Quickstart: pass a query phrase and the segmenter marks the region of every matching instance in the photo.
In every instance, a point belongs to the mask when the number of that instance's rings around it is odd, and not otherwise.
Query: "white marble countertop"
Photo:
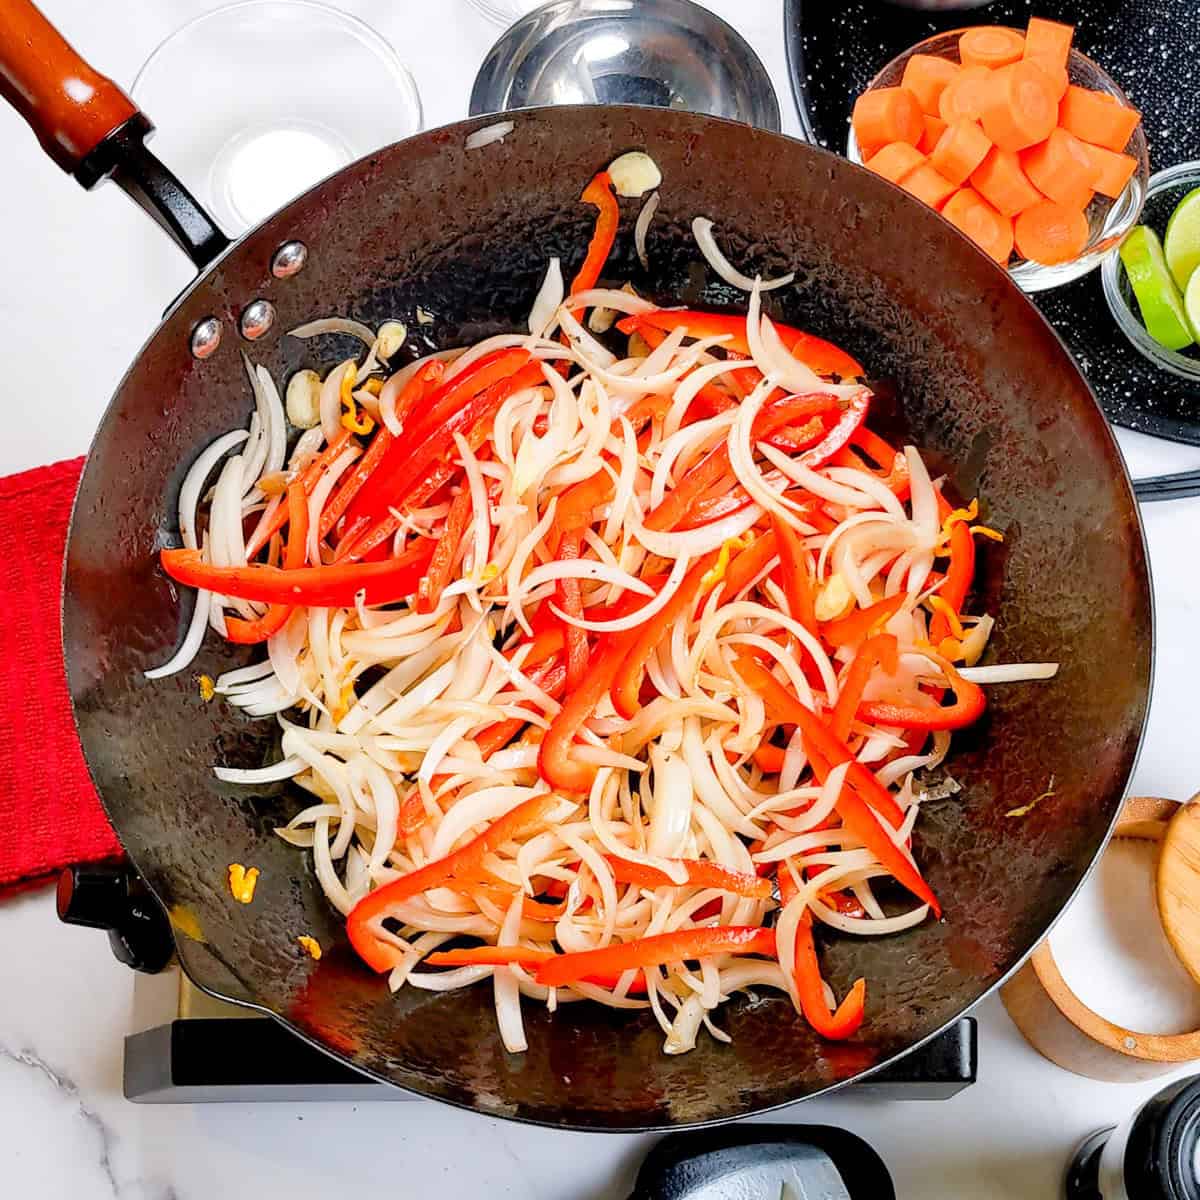
[[[30,1200],[167,1200],[232,1195],[300,1200],[384,1189],[397,1198],[435,1193],[557,1200],[620,1200],[650,1139],[550,1132],[475,1117],[433,1103],[159,1107],[131,1106],[120,1094],[121,1038],[134,1027],[132,974],[114,961],[101,934],[60,926],[44,890],[0,903],[0,1149],[5,1195]],[[87,196],[46,161],[15,116],[0,110],[0,146],[5,164],[0,245],[0,365],[9,413],[0,447],[0,474],[84,452],[109,394],[164,306],[189,277],[188,265],[114,187]],[[1056,1197],[1071,1148],[1090,1130],[1117,1121],[1159,1086],[1095,1084],[1052,1067],[1026,1046],[994,998],[979,1006],[981,1049],[979,1083],[945,1104],[893,1103],[839,1096],[797,1107],[773,1120],[842,1124],[867,1138],[888,1162],[902,1197],[949,1200]],[[1195,739],[1193,669],[1185,649],[1195,646],[1198,572],[1194,539],[1200,500],[1148,507],[1145,516],[1155,580],[1160,648],[1150,729],[1134,783],[1135,792],[1185,798],[1200,785],[1200,743]],[[387,36],[413,68],[430,126],[464,116],[471,78],[497,31],[461,0],[338,0]],[[126,0],[116,7],[87,0],[42,0],[49,14],[93,61],[125,85],[161,36],[211,5],[200,0]],[[797,129],[787,83],[778,0],[713,0],[711,5],[746,33],[774,76],[787,132]],[[1200,466],[1200,450],[1119,434],[1135,475]],[[1091,888],[1077,904],[1088,922],[1102,949],[1069,947],[1080,971],[1103,971],[1105,919]],[[1194,1004],[1184,996],[1168,1019],[1183,1021]]]

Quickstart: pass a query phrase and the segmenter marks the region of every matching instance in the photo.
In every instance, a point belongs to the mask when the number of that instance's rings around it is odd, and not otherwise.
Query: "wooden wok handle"
[[[48,155],[67,172],[75,174],[89,154],[109,136],[139,114],[136,106],[112,80],[94,70],[78,54],[30,0],[4,0],[4,11],[0,19],[0,93],[28,123]]]

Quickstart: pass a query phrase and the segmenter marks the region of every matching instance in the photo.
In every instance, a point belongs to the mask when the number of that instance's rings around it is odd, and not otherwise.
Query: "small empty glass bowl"
[[[1194,346],[1182,352],[1169,349],[1152,338],[1143,325],[1139,309],[1119,254],[1113,253],[1103,261],[1101,276],[1105,297],[1113,317],[1134,348],[1155,366],[1189,380],[1200,383],[1200,347]],[[1178,203],[1190,192],[1200,186],[1200,160],[1178,164],[1155,174],[1149,181],[1143,218],[1161,237],[1165,231],[1168,219]]]
[[[159,125],[153,148],[206,204],[226,233],[241,234],[318,181],[359,157],[416,132],[421,124],[420,102],[412,77],[389,43],[358,18],[315,0],[244,0],[201,14],[169,35],[153,52],[134,79],[131,96]]]
[[[1124,151],[1137,159],[1137,168],[1121,195],[1114,200],[1097,194],[1087,211],[1091,235],[1084,253],[1069,263],[1046,265],[1026,260],[1013,260],[1008,269],[1015,282],[1027,293],[1035,293],[1068,283],[1086,274],[1100,264],[1106,255],[1139,220],[1145,200],[1149,171],[1149,161],[1143,127],[1139,124]],[[899,85],[908,60],[917,53],[958,61],[958,40],[964,30],[960,29],[939,34],[915,45],[888,63],[869,84],[869,89]],[[1068,68],[1069,83],[1108,94],[1128,107],[1129,102],[1122,90],[1108,74],[1093,61],[1076,50],[1071,50]],[[862,163],[862,158],[851,126],[846,155],[856,163]]]

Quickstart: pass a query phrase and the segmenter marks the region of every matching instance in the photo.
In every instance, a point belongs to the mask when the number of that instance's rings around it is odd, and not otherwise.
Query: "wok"
[[[380,1080],[484,1113],[567,1127],[609,1129],[661,1127],[728,1119],[800,1099],[855,1079],[934,1036],[1011,973],[1049,929],[1102,850],[1132,768],[1145,718],[1152,659],[1152,618],[1145,549],[1136,506],[1115,442],[1084,379],[1046,322],[1004,274],[940,217],[879,178],[811,146],[718,119],[635,107],[579,107],[521,111],[505,141],[468,151],[463,141],[488,118],[427,132],[358,161],[302,196],[232,247],[141,142],[147,123],[113,84],[90,71],[29,4],[10,2],[0,41],[4,87],[59,163],[88,183],[110,174],[160,219],[201,268],[122,380],[91,449],[74,511],[63,592],[65,654],[78,732],[103,803],[131,858],[173,919],[182,966],[202,989],[268,1011],[312,1043]],[[645,148],[663,168],[662,202],[650,236],[651,272],[637,270],[627,213],[612,272],[666,303],[742,304],[701,268],[688,226],[697,213],[712,219],[731,258],[769,276],[793,268],[797,286],[769,294],[772,314],[836,341],[898,387],[907,428],[964,495],[982,494],[1006,542],[981,548],[980,605],[999,616],[991,654],[997,661],[1062,660],[1054,681],[994,688],[986,722],[960,740],[949,765],[963,792],[922,815],[914,852],[945,907],[946,918],[885,939],[824,938],[822,962],[839,995],[860,973],[869,979],[867,1023],[850,1043],[821,1042],[781,997],[735,1000],[721,1014],[733,1045],[703,1038],[694,1053],[668,1058],[653,1020],[580,1004],[552,1015],[527,1005],[528,1053],[507,1055],[494,1028],[490,988],[440,995],[406,989],[396,996],[352,958],[340,920],[323,899],[306,856],[271,833],[296,809],[282,787],[251,792],[217,783],[212,763],[262,764],[278,754],[273,727],[200,699],[192,672],[151,684],[141,673],[172,653],[191,608],[156,567],[156,550],[176,541],[176,491],[192,457],[217,434],[245,423],[252,404],[240,361],[243,348],[281,380],[302,366],[329,367],[346,347],[288,339],[283,330],[320,315],[407,319],[419,353],[520,326],[551,254],[572,272],[583,256],[593,216],[577,195],[595,171],[629,148]],[[253,905],[233,904],[224,882],[231,862],[259,865],[263,873]],[[238,335],[240,314],[260,298],[275,306],[276,323],[252,345]],[[210,637],[195,669],[214,676],[253,657]],[[308,248],[305,269],[280,279],[270,269],[278,246],[298,239]],[[214,317],[224,336],[209,358],[192,355],[192,331]],[[297,950],[297,934],[313,933],[327,950],[318,963]],[[1055,792],[1022,819],[1004,815],[1049,787]],[[432,326],[414,321],[417,304],[437,316]]]

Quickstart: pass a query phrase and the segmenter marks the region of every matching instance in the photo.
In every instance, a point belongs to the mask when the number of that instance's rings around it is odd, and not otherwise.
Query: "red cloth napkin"
[[[0,890],[47,878],[67,864],[100,860],[120,853],[119,843],[103,812],[86,767],[70,710],[61,646],[60,589],[68,521],[84,459],[78,458],[0,479],[0,671],[0,826],[8,832],[0,841]]]

